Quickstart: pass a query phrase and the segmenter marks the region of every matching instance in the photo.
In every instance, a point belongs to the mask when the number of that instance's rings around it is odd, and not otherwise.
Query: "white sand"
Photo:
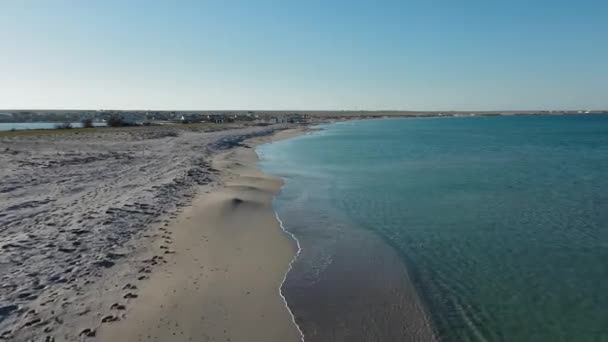
[[[0,339],[16,341],[73,341],[88,339],[131,341],[138,336],[155,336],[160,340],[174,340],[175,336],[197,340],[219,340],[222,335],[234,341],[299,340],[299,335],[276,289],[294,251],[291,241],[279,231],[270,206],[270,198],[280,183],[240,164],[255,157],[252,149],[240,148],[214,164],[231,169],[231,173],[221,173],[210,167],[211,157],[247,137],[268,133],[278,127],[255,127],[204,133],[176,127],[151,127],[76,133],[0,137]],[[200,189],[212,191],[213,195],[202,194],[177,219],[181,206],[188,205]],[[215,191],[215,182],[221,178],[228,183]],[[233,201],[238,196],[243,202]]]
[[[100,341],[250,341],[279,342],[300,341],[301,337],[279,292],[279,288],[289,264],[295,253],[294,242],[280,228],[272,210],[272,196],[281,187],[281,181],[262,174],[256,168],[257,157],[253,149],[240,147],[218,156],[212,165],[222,171],[222,185],[198,197],[167,230],[172,233],[171,249],[177,253],[167,258],[168,262],[141,287],[140,295],[125,320],[102,327],[99,331]]]

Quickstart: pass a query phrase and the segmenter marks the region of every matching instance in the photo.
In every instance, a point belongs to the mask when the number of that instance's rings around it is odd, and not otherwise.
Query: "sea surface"
[[[0,131],[20,130],[31,129],[54,129],[58,125],[63,123],[51,122],[26,122],[24,123],[0,123]],[[82,123],[78,122],[71,123],[74,128],[82,127]],[[106,123],[102,122],[94,122],[93,125],[96,126],[106,126]]]
[[[525,116],[391,119],[354,121],[326,125],[314,133],[257,147],[263,171],[283,177],[285,185],[273,204],[285,228],[300,241],[301,252],[281,289],[307,341],[420,341],[436,339],[443,341],[608,341],[608,115],[566,115],[562,116]]]

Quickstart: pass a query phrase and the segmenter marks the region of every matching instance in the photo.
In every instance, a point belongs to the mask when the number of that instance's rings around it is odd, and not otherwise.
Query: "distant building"
[[[133,125],[135,124],[139,121],[139,117],[134,113],[122,113],[118,115],[122,120],[123,123],[129,125]]]
[[[305,114],[297,114],[293,113],[295,114],[289,114],[285,116],[282,122],[297,123],[302,123],[307,121],[307,115]]]
[[[183,114],[180,118],[181,121],[185,123],[190,123],[201,122],[203,119],[204,118],[197,114]]]
[[[209,117],[209,121],[211,122],[221,124],[219,123],[224,123],[226,119],[224,114],[213,114],[208,116]]]

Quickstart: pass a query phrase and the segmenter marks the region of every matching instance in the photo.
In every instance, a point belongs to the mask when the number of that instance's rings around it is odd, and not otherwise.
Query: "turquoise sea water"
[[[304,239],[303,248],[315,251],[301,256],[288,278],[286,296],[297,319],[301,321],[307,336],[305,320],[316,320],[304,303],[322,300],[316,297],[306,301],[306,287],[323,278],[332,262],[332,241],[349,241],[349,227],[357,227],[378,236],[397,252],[406,267],[387,271],[409,273],[438,337],[443,341],[608,341],[608,115],[580,115],[576,116],[530,116],[396,119],[349,122],[327,125],[319,132],[258,147],[262,168],[267,172],[284,177],[286,184],[275,200],[275,207],[287,230]],[[373,290],[351,296],[348,303],[374,296]],[[351,256],[361,253],[353,242]],[[340,326],[332,329],[351,329],[356,327]],[[325,323],[315,322],[317,331]],[[322,298],[330,305],[333,298]]]

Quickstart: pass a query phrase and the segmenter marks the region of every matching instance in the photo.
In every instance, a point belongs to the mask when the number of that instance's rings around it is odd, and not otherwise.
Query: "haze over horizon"
[[[499,3],[476,0],[458,2],[448,1],[336,1],[332,2],[216,1],[108,1],[1,1],[0,42],[3,47],[0,59],[0,109],[99,109],[206,110],[391,110],[417,111],[570,110],[608,108],[608,45],[605,41],[607,34],[608,3],[604,1],[512,1]]]

